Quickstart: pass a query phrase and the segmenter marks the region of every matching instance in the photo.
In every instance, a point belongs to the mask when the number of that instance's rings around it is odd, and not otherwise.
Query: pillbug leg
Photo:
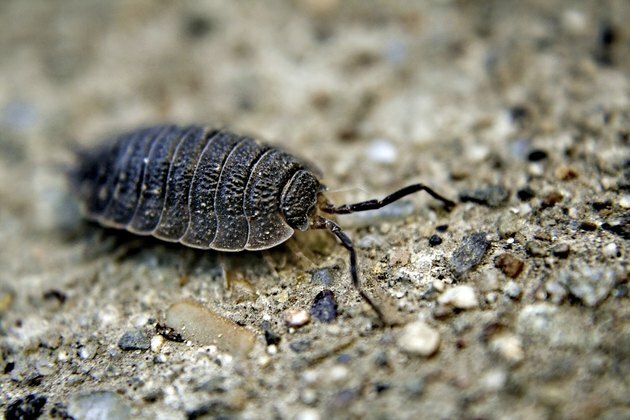
[[[392,203],[408,195],[421,191],[425,191],[434,198],[443,202],[447,210],[452,209],[456,203],[442,196],[423,184],[412,184],[401,189],[387,196],[381,200],[374,199],[362,202],[351,204],[347,204],[336,206],[330,203],[326,203],[321,208],[322,211],[333,214],[346,214],[363,211],[379,209]]]
[[[341,228],[341,227],[331,220],[321,217],[317,217],[313,220],[311,228],[316,229],[326,229],[333,233],[340,241],[343,246],[350,252],[350,267],[352,282],[353,286],[364,300],[367,302],[377,315],[383,324],[387,324],[384,316],[381,310],[363,290],[361,287],[357,271],[357,258],[355,249],[351,240]]]

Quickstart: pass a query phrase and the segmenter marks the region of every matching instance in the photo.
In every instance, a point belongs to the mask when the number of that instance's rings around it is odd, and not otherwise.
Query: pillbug
[[[319,180],[318,171],[301,159],[255,139],[225,130],[197,126],[158,125],[128,132],[92,150],[79,152],[80,162],[71,174],[71,180],[79,198],[86,218],[107,226],[126,230],[141,235],[152,235],[165,241],[176,242],[195,248],[223,251],[264,250],[282,243],[291,237],[295,230],[326,229],[336,236],[350,254],[350,269],[353,286],[383,321],[383,313],[361,287],[357,272],[357,257],[352,241],[336,223],[322,214],[343,214],[378,209],[412,193],[425,191],[450,209],[456,204],[422,184],[409,185],[382,199],[335,206],[324,197],[325,187]]]

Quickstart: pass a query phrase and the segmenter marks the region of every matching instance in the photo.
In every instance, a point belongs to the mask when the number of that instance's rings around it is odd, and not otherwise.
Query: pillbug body
[[[421,184],[410,185],[380,200],[334,206],[323,195],[325,188],[319,181],[319,174],[313,167],[297,157],[254,139],[227,131],[197,126],[160,125],[141,129],[124,134],[93,150],[80,153],[81,160],[70,177],[80,199],[86,217],[101,224],[198,248],[225,251],[262,250],[276,246],[291,237],[295,230],[326,229],[332,232],[350,253],[350,266],[353,285],[382,319],[381,311],[361,289],[356,268],[356,254],[350,239],[334,221],[323,217],[320,213],[343,214],[380,208],[409,194],[423,190],[450,207],[455,204]]]

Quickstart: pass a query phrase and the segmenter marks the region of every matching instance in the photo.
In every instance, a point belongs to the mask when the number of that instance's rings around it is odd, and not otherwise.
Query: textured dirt
[[[628,245],[630,213],[630,32],[630,5],[625,1],[366,1],[308,0],[257,2],[87,1],[3,1],[0,6],[0,405],[5,416],[90,418],[101,412],[112,418],[488,418],[630,419],[630,306],[628,302]],[[75,148],[94,145],[111,133],[163,121],[223,126],[268,140],[313,161],[321,169],[332,200],[341,203],[380,197],[411,182],[424,182],[459,204],[450,212],[423,193],[376,212],[337,217],[356,244],[365,288],[399,326],[383,326],[350,285],[347,252],[324,232],[307,232],[272,251],[237,255],[201,252],[84,223],[65,179]],[[164,325],[174,303],[231,319],[230,336],[199,340]],[[319,318],[331,318],[331,297],[331,290],[339,311],[333,322],[298,322],[316,299]],[[254,333],[256,342],[247,356],[231,344]],[[187,319],[201,329],[211,320]]]

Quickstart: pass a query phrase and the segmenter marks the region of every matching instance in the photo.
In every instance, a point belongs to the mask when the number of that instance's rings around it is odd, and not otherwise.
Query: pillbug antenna
[[[357,212],[379,209],[392,203],[408,195],[421,191],[425,191],[434,198],[444,203],[447,210],[452,209],[456,203],[442,196],[423,184],[418,183],[407,186],[387,196],[381,200],[374,199],[362,202],[350,204],[344,204],[339,206],[335,206],[328,202],[319,208],[324,212],[332,214],[347,214]]]
[[[318,216],[312,221],[312,229],[327,229],[337,237],[345,248],[349,251],[350,257],[350,269],[353,286],[364,300],[365,300],[378,316],[380,320],[383,324],[387,324],[381,310],[363,290],[360,283],[357,271],[357,256],[352,241],[348,236],[341,228],[341,227],[331,220]]]

